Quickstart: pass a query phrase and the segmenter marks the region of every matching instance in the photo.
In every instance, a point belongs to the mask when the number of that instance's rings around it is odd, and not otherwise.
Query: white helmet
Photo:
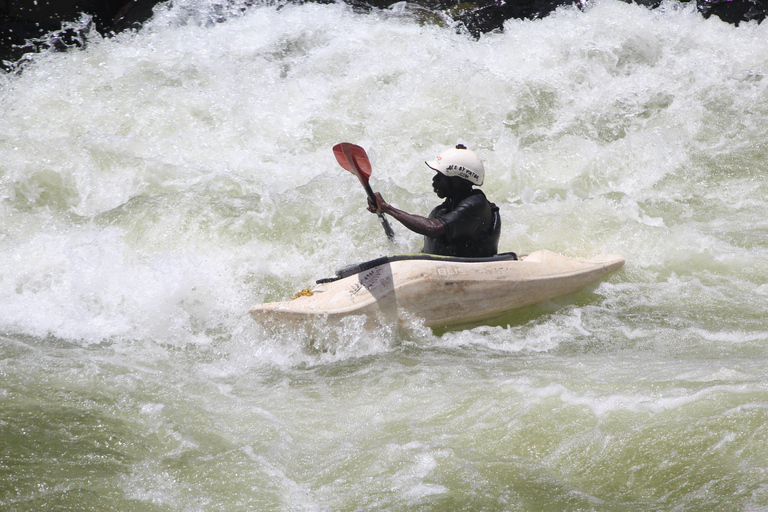
[[[449,177],[457,176],[469,181],[475,185],[481,186],[484,180],[484,166],[481,160],[475,152],[466,148],[463,144],[459,144],[443,152],[434,160],[425,162],[428,167]]]

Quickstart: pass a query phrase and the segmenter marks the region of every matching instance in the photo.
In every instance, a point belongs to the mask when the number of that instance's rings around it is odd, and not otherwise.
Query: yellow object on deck
[[[295,294],[294,299],[301,297],[307,296],[308,297],[312,296],[313,294],[312,290],[309,288],[305,288]]]

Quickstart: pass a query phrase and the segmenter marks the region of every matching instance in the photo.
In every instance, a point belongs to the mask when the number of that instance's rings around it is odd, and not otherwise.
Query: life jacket
[[[433,210],[428,217],[438,219],[446,225],[447,233],[437,238],[425,237],[424,253],[448,256],[467,257],[488,257],[497,255],[501,229],[501,220],[498,207],[492,203],[488,202],[482,191],[478,191],[461,201],[453,208],[449,201],[444,202]],[[466,216],[466,210],[479,209],[485,210],[480,214]],[[477,227],[478,215],[482,215],[481,225]],[[465,201],[471,201],[469,206]],[[490,212],[490,218],[486,217]],[[487,204],[488,210],[484,209]]]

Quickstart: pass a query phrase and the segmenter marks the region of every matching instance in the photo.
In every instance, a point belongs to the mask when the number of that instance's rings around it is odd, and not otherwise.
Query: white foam
[[[417,23],[397,11],[358,15],[342,5],[222,6],[197,1],[165,5],[143,31],[91,42],[85,50],[42,56],[21,75],[5,80],[0,99],[0,156],[4,277],[3,330],[96,343],[107,339],[150,337],[169,344],[205,344],[225,336],[256,336],[244,312],[253,301],[284,299],[341,266],[392,252],[416,252],[421,239],[395,223],[398,244],[389,246],[375,217],[365,211],[365,195],[353,176],[338,167],[329,148],[344,139],[363,144],[376,157],[372,185],[399,207],[425,215],[436,202],[423,161],[450,144],[463,141],[483,155],[488,171],[486,194],[500,206],[504,221],[502,248],[523,253],[544,247],[575,256],[612,252],[624,255],[637,282],[604,288],[614,306],[640,294],[646,302],[671,304],[674,296],[697,296],[718,305],[730,299],[701,274],[742,266],[756,271],[743,277],[743,288],[764,295],[757,228],[745,243],[720,233],[737,233],[749,218],[764,218],[761,188],[747,168],[760,156],[749,152],[749,140],[766,126],[760,97],[768,64],[764,24],[733,27],[700,17],[693,8],[668,5],[656,10],[614,1],[597,1],[584,11],[565,9],[537,22],[510,20],[504,33],[486,34],[476,41],[450,29]],[[513,351],[550,351],[597,330],[569,311],[552,323],[447,336],[444,343],[483,343]],[[341,344],[328,341],[323,353],[351,356],[395,348],[388,334],[374,340],[351,325]],[[746,154],[732,181],[719,170],[729,155]],[[251,344],[276,353],[279,343],[262,339]],[[687,284],[666,279],[670,266]],[[643,326],[623,326],[618,332],[644,332]],[[731,114],[716,105],[731,104]]]

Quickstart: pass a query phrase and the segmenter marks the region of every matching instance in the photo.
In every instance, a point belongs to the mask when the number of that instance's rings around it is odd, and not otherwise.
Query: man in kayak
[[[464,257],[485,257],[497,255],[501,224],[498,206],[489,202],[483,192],[473,186],[481,186],[484,180],[484,165],[476,153],[460,144],[443,152],[434,160],[426,162],[427,166],[436,172],[432,181],[433,189],[437,196],[445,201],[433,209],[428,218],[402,211],[387,203],[379,193],[375,193],[377,206],[369,199],[368,210],[374,213],[385,213],[393,217],[409,229],[425,237],[423,252],[430,254]]]

